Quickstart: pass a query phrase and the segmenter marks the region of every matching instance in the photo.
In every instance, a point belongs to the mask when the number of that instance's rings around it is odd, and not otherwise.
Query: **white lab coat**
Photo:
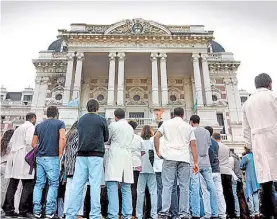
[[[277,181],[277,169],[276,167],[277,161],[276,162],[277,157],[277,94],[265,88],[261,88],[256,90],[254,94],[252,94],[246,102],[243,107],[243,134],[248,148],[252,148],[258,181],[259,183],[263,183],[271,181]]]
[[[32,150],[32,146],[31,145],[35,129],[35,127],[31,122],[27,121],[26,122],[17,128],[14,133],[11,139],[11,149],[7,163],[6,167],[5,178],[26,179],[34,179],[34,174],[35,170],[31,175],[29,173],[30,167],[26,161],[25,162],[25,157],[28,152]]]
[[[133,176],[132,157],[131,150],[130,146],[134,136],[134,131],[132,127],[128,123],[124,118],[118,121],[113,123],[109,127],[110,144],[109,151],[107,157],[105,172],[105,181],[114,181],[128,183],[134,183]]]

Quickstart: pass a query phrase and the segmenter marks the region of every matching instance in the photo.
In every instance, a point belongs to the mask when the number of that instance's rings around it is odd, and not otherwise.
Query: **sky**
[[[225,48],[226,52],[233,52],[236,60],[241,61],[238,73],[239,88],[244,89],[250,92],[254,92],[254,79],[256,75],[262,72],[269,73],[273,80],[273,89],[277,90],[277,2],[178,2],[170,1],[166,2],[152,1],[144,1],[137,2],[133,1],[121,2],[113,1],[109,2],[105,1],[97,2],[67,1],[38,1],[34,2],[26,1],[15,2],[9,1],[1,1],[1,59],[0,86],[3,85],[10,91],[20,91],[29,86],[34,87],[35,75],[36,75],[35,68],[32,63],[32,59],[37,58],[40,50],[47,50],[48,46],[55,40],[58,33],[57,29],[69,29],[71,23],[103,24],[112,24],[124,19],[141,18],[148,20],[153,20],[162,24],[181,25],[205,25],[206,30],[213,30],[216,42],[218,42]]]

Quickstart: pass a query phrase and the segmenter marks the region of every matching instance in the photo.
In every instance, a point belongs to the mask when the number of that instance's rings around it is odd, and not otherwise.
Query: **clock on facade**
[[[143,29],[143,27],[141,23],[135,23],[134,25],[133,23],[132,30],[135,34],[139,34],[142,33]]]

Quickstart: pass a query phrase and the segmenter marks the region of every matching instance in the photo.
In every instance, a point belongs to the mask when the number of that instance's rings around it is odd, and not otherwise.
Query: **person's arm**
[[[248,162],[247,156],[243,156],[243,157],[240,163],[240,169],[242,170],[246,170],[246,166]]]
[[[198,154],[196,140],[195,135],[193,130],[191,130],[190,139],[190,145],[193,158],[194,164],[194,165],[193,169],[194,173],[198,173],[199,172],[198,159]]]
[[[35,128],[35,130],[33,136],[32,142],[32,146],[34,149],[37,145],[39,141],[38,132],[37,127],[38,129],[38,124]]]
[[[162,135],[160,131],[157,131],[154,136],[154,145],[156,153],[158,157],[161,157],[160,150],[159,151],[160,147],[160,138]]]
[[[104,118],[103,120],[104,130],[103,134],[104,138],[104,142],[108,142],[109,138],[109,131],[107,122]]]
[[[63,155],[66,142],[65,129],[65,125],[63,121],[59,130],[59,157],[62,158],[62,154]]]
[[[251,149],[252,147],[251,133],[251,129],[246,115],[245,109],[245,105],[244,103],[243,110],[243,119],[242,123],[243,131],[243,136],[245,140],[246,146],[247,148]]]
[[[25,136],[25,138],[24,142],[26,146],[28,149],[32,147],[32,143],[34,134],[35,127],[29,127],[26,131]]]

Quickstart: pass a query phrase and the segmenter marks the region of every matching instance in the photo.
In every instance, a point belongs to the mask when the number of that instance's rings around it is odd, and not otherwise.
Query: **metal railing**
[[[143,127],[145,125],[157,126],[157,123],[155,119],[151,118],[126,118],[126,120],[133,120],[137,122],[138,123],[138,127]]]
[[[226,134],[220,134],[221,136],[221,140],[224,141],[228,141],[228,135]]]

